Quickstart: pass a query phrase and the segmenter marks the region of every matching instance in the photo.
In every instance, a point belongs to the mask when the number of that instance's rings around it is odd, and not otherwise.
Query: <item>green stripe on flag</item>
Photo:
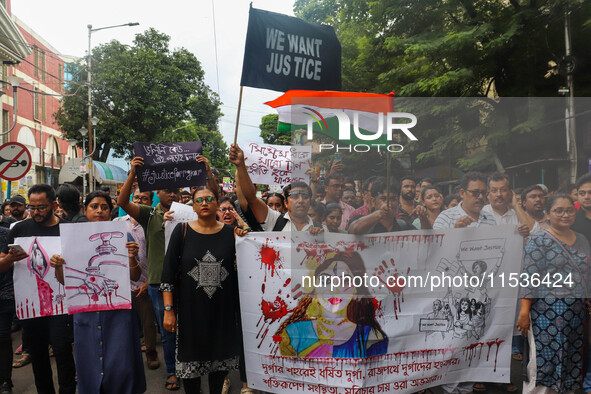
[[[388,145],[389,143],[385,134],[384,134],[377,139],[371,140],[363,140],[358,138],[353,130],[353,125],[351,125],[351,140],[339,140],[339,128],[338,119],[335,117],[325,118],[328,127],[327,131],[323,124],[321,129],[316,123],[312,123],[313,135],[321,134],[328,137],[334,141],[343,144],[349,144],[353,145],[362,144],[373,146],[374,145]],[[278,124],[278,132],[283,133],[291,133],[297,130],[303,130],[307,133],[307,125],[299,125],[280,122]],[[375,133],[359,128],[360,134],[373,136]]]

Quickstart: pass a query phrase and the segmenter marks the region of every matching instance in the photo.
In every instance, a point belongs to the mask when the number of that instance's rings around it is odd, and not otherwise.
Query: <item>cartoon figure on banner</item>
[[[293,311],[277,330],[274,340],[279,343],[278,347],[281,355],[309,358],[359,358],[385,354],[388,349],[388,338],[375,317],[375,306],[374,301],[367,287],[343,286],[330,290],[331,277],[362,275],[366,272],[363,260],[358,252],[340,252],[318,265],[314,272],[315,281],[326,281],[326,286],[316,286],[312,293],[302,297]]]
[[[44,279],[50,268],[49,259],[46,253],[38,242],[36,237],[31,245],[27,262],[27,266],[29,270],[35,277],[37,284],[39,298],[40,314],[42,316],[49,316],[53,315],[53,291],[50,285]]]
[[[94,302],[98,302],[100,297],[104,297],[108,304],[112,305],[112,299],[113,295],[124,300],[130,301],[116,293],[119,286],[118,282],[104,276],[101,272],[101,266],[106,265],[113,265],[127,268],[127,266],[120,261],[124,261],[129,256],[115,253],[118,249],[110,243],[112,238],[121,238],[125,235],[120,232],[104,232],[89,236],[90,241],[99,240],[103,242],[96,249],[97,254],[90,258],[85,272],[67,267],[64,267],[69,273],[65,276],[79,281],[79,285],[75,286],[68,286],[67,289],[76,291],[72,297],[84,295],[89,298],[89,306]]]

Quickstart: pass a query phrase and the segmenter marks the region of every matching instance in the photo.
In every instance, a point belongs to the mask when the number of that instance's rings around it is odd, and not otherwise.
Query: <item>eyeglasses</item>
[[[222,212],[232,211],[235,209],[231,207],[223,207],[225,208],[220,208],[221,213]]]
[[[99,208],[103,211],[108,211],[110,210],[109,205],[105,204],[104,204],[93,203],[88,205],[88,208],[94,210],[98,210]]]
[[[308,192],[304,190],[297,190],[293,191],[290,191],[288,195],[288,197],[290,197],[294,199],[298,199],[300,198],[306,200],[310,199],[311,198],[311,194]]]
[[[149,202],[150,200],[150,198],[146,196],[135,196],[134,195],[133,200],[138,200],[144,202]]]
[[[561,217],[566,215],[567,216],[571,216],[575,214],[576,212],[577,211],[573,208],[569,208],[565,209],[561,208],[559,208],[550,211],[553,213],[557,216]]]
[[[485,196],[487,191],[485,190],[464,190],[469,193],[475,198],[479,197],[480,195]]]
[[[35,206],[27,205],[28,210],[32,212],[33,211],[37,211],[41,212],[46,211],[49,207],[49,205],[45,205]]]
[[[195,202],[200,204],[204,202],[205,200],[208,204],[209,203],[213,202],[215,198],[212,196],[208,196],[204,197],[197,197],[195,200]]]

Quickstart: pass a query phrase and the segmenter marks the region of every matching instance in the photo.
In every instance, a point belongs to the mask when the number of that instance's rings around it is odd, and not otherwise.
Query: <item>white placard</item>
[[[249,174],[253,183],[284,186],[290,183],[298,181],[309,183],[309,174],[306,173],[310,167],[312,148],[311,146],[287,146],[264,144],[252,142],[246,144],[244,151],[245,156]]]
[[[165,227],[165,251],[167,250],[171,235],[174,229],[178,223],[186,223],[192,221],[197,220],[197,214],[193,211],[193,206],[179,203],[177,202],[173,202],[170,207],[170,211],[174,211],[172,220],[166,222]]]
[[[64,269],[64,275],[69,315],[80,312],[124,309],[131,309],[131,296],[128,251],[125,245],[128,240],[126,224],[122,221],[60,224],[62,256],[66,262]]]
[[[15,262],[13,276],[15,295],[16,314],[19,319],[27,319],[45,316],[53,316],[67,313],[67,306],[64,286],[59,283],[55,277],[55,270],[50,265],[50,259],[53,254],[60,254],[60,237],[20,237],[15,239],[15,243],[20,245],[29,255],[26,259]]]

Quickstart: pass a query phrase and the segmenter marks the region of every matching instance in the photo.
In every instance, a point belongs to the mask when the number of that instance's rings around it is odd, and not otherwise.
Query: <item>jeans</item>
[[[59,394],[72,394],[76,393],[75,366],[72,348],[73,332],[72,316],[63,315],[22,320],[23,332],[27,332],[29,351],[31,356],[36,388],[39,394],[55,394],[50,362],[48,346],[52,345],[58,372]]]
[[[156,351],[157,329],[157,323],[153,305],[150,296],[147,291],[137,298],[137,290],[132,292],[132,301],[133,307],[137,314],[143,331],[143,335],[147,353]]]
[[[1,384],[7,381],[12,388],[12,380],[11,382],[13,356],[11,334],[11,326],[14,313],[14,300],[0,300],[0,384]]]
[[[148,293],[152,301],[156,318],[161,334],[165,365],[168,374],[175,374],[175,358],[176,338],[176,334],[165,330],[163,326],[164,307],[162,294],[159,290],[159,285],[148,284]]]
[[[512,354],[524,353],[523,352],[523,346],[524,337],[520,335],[514,335],[512,338]]]

